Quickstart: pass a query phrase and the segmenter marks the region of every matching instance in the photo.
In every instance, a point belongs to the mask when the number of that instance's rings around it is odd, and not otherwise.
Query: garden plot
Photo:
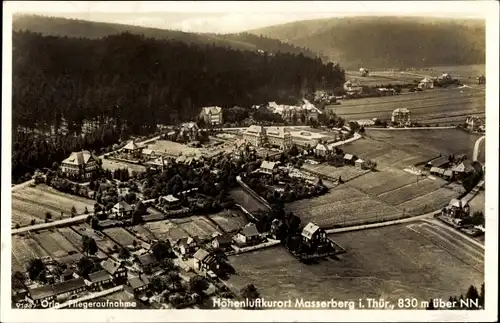
[[[220,229],[219,231],[214,224],[213,224],[203,216],[192,216],[188,218],[178,219],[172,219],[171,221],[177,225],[180,228],[186,232],[193,237],[197,236],[201,239],[209,238],[215,233],[222,233]]]
[[[144,224],[144,227],[148,230],[153,233],[157,240],[169,240],[174,243],[175,241],[182,238],[189,237],[189,234],[180,228],[174,223],[169,220],[163,220],[165,221],[152,222]]]
[[[46,212],[51,212],[53,219],[58,219],[61,215],[61,211],[63,217],[69,217],[71,214],[71,208],[74,206],[79,214],[84,212],[85,206],[90,211],[93,207],[95,201],[73,195],[60,192],[44,184],[40,184],[35,187],[31,187],[27,186],[12,192],[12,222],[21,225],[28,225],[34,219],[38,222],[45,219]]]
[[[36,258],[40,257],[31,247],[31,242],[29,245],[28,242],[29,238],[18,236],[12,236],[12,256],[16,261],[17,263],[24,271],[30,260]]]
[[[108,250],[113,249],[114,246],[120,247],[119,246],[109,239],[108,239],[101,233],[97,231],[95,231],[87,226],[83,224],[79,225],[73,226],[73,228],[76,232],[82,236],[87,236],[93,238],[96,242],[97,245],[99,249],[105,253],[108,253]]]
[[[148,230],[142,225],[135,225],[137,226],[129,227],[128,229],[131,233],[137,237],[137,238],[147,242],[150,242],[157,239],[154,235],[153,233]]]
[[[416,182],[416,177],[409,174],[403,171],[387,169],[384,169],[384,171],[376,172],[371,172],[367,174],[362,177],[349,182],[348,185],[352,186],[359,189],[364,192],[375,195],[379,195],[386,192],[391,191],[400,187]]]
[[[63,235],[80,253],[83,253],[83,240],[82,236],[77,233],[69,227],[58,228],[58,230],[62,236]],[[100,250],[99,249],[96,255],[99,259],[102,259],[107,258],[107,255]]]
[[[406,185],[391,191],[386,192],[379,195],[378,194],[378,198],[394,206],[396,206],[407,201],[432,192],[438,189],[443,186],[446,182],[439,180],[433,180],[426,178],[421,179],[417,182]]]
[[[323,205],[327,205],[331,203],[346,201],[354,201],[366,198],[366,194],[365,194],[354,188],[348,186],[342,185],[330,190],[329,192],[323,195],[309,199],[304,199],[295,201],[287,205],[290,209],[295,210],[305,209],[309,208],[312,204],[316,206]]]
[[[208,216],[215,222],[226,232],[234,232],[238,230],[247,224],[248,220],[245,215],[240,212],[236,210],[232,210],[229,212],[223,211],[213,215]]]
[[[119,227],[117,228],[112,228],[104,230],[103,232],[114,241],[121,245],[123,247],[125,247],[133,244],[134,241],[136,241],[135,237],[127,231],[124,229]]]
[[[58,261],[65,263],[71,263],[76,261],[81,258],[81,253],[80,255],[74,246],[63,236],[59,232],[49,231],[40,231],[33,235],[34,239],[50,254],[52,258]]]
[[[316,165],[308,164],[304,164],[302,167],[303,169],[321,174],[327,176],[331,176],[338,179],[340,177],[345,182],[353,179],[369,172],[369,170],[364,170],[357,168],[353,166],[347,166],[337,167],[326,164],[320,164]]]
[[[398,205],[398,208],[404,210],[409,213],[413,215],[418,215],[427,213],[439,210],[448,204],[452,198],[457,198],[460,194],[455,191],[447,188],[440,188],[431,192],[408,201]]]

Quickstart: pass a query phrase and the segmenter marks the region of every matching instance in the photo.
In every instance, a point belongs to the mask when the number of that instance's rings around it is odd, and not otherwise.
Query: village
[[[330,191],[357,177],[379,172],[377,161],[363,157],[363,152],[343,151],[349,144],[364,138],[370,125],[342,119],[326,112],[304,98],[301,106],[287,106],[274,103],[253,107],[257,110],[265,109],[293,124],[301,119],[302,125],[277,125],[266,126],[257,123],[241,128],[224,128],[222,107],[203,107],[197,120],[171,127],[165,127],[158,136],[144,141],[131,140],[100,156],[87,150],[77,151],[61,161],[54,161],[53,169],[39,170],[33,174],[29,187],[46,186],[57,191],[95,201],[92,209],[60,211],[60,216],[47,211],[42,222],[32,219],[29,223],[13,225],[13,253],[18,270],[13,273],[13,301],[43,307],[56,302],[61,306],[74,299],[90,299],[118,291],[150,308],[180,308],[204,306],[210,297],[240,298],[252,293],[250,286],[244,291],[235,291],[225,280],[236,272],[227,257],[282,244],[298,261],[307,263],[315,260],[344,254],[347,250],[328,235],[332,227],[304,220],[285,205],[329,195]],[[472,190],[482,177],[485,167],[463,155],[434,157],[406,171],[408,177],[413,176],[451,183],[472,182],[468,191]],[[436,217],[471,236],[484,234],[484,216],[471,215],[467,204],[454,197]],[[395,127],[412,127],[409,109],[399,108],[392,112],[391,124]],[[36,243],[39,257],[30,259],[22,249],[27,243]],[[465,122],[470,131],[477,131],[483,124],[479,119],[469,116]],[[261,206],[254,210],[244,202],[250,198]],[[242,200],[233,194],[237,190],[248,196]],[[177,225],[168,229],[164,220]]]

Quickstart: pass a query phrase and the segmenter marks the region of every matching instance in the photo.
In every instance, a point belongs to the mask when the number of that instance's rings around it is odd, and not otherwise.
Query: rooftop
[[[102,270],[89,274],[89,281],[93,282],[91,283],[96,283],[112,279],[112,276],[105,270]]]
[[[62,161],[62,163],[66,164],[70,164],[80,166],[82,166],[88,163],[88,162],[91,158],[95,159],[90,152],[86,150],[84,150],[77,152],[73,152],[68,158]]]
[[[301,235],[305,238],[307,239],[311,239],[316,232],[320,229],[319,226],[311,222],[309,222],[304,228],[302,231]]]
[[[240,232],[246,237],[250,237],[259,236],[259,233],[255,225],[249,224],[240,229]]]

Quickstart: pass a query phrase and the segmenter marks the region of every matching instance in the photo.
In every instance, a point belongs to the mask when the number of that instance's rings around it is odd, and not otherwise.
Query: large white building
[[[290,133],[283,128],[285,127],[268,127],[267,129],[262,126],[256,125],[252,125],[243,132],[243,139],[255,147],[259,147],[266,144],[277,147],[281,149],[289,149],[292,145],[292,139]]]
[[[200,114],[200,118],[204,120],[205,124],[210,125],[220,125],[223,123],[222,112],[222,107],[213,106],[211,107],[203,107]]]
[[[430,89],[434,88],[434,80],[430,78],[423,78],[418,85],[419,88],[424,89]]]
[[[91,177],[92,173],[96,172],[99,167],[97,160],[88,150],[83,150],[78,152],[73,152],[69,157],[62,161],[61,166],[62,172],[69,176],[81,176],[87,179]]]
[[[411,112],[406,108],[397,108],[392,112],[392,116],[391,121],[395,124],[401,126],[410,126],[411,124]]]

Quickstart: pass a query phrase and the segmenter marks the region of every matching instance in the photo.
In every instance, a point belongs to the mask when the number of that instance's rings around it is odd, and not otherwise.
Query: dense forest
[[[485,64],[485,20],[414,17],[347,17],[345,18],[332,18],[316,20],[300,21],[248,31],[254,34],[277,39],[298,46],[307,48],[336,62],[341,62],[346,69],[357,69],[364,67],[369,69],[380,68],[397,68],[481,64]]]
[[[217,105],[224,107],[249,106],[270,101],[287,102],[299,100],[305,92],[314,90],[318,86],[334,88],[344,83],[344,71],[337,65],[306,57],[302,54],[276,53],[272,56],[251,51],[239,51],[211,45],[191,45],[181,42],[161,40],[125,33],[93,39],[46,36],[36,33],[23,31],[13,33],[13,80],[12,117],[13,127],[21,132],[13,134],[13,177],[18,178],[37,168],[51,166],[53,161],[59,161],[71,151],[77,149],[98,149],[104,145],[111,145],[126,134],[144,135],[156,131],[156,124],[171,124],[195,118],[202,106]],[[48,143],[40,133],[59,127],[66,123],[69,134]],[[91,120],[100,125],[94,133],[81,137],[82,127]],[[112,127],[105,123],[112,119]],[[38,130],[36,134],[30,133],[34,129]]]
[[[13,31],[30,31],[40,33],[44,35],[61,36],[65,36],[75,38],[88,38],[93,39],[128,32],[135,34],[158,39],[180,41],[188,44],[207,45],[214,45],[220,47],[226,47],[238,50],[249,50],[253,51],[262,50],[269,52],[278,52],[298,54],[301,53],[306,56],[315,58],[318,54],[306,48],[300,47],[273,39],[248,33],[226,34],[215,34],[184,32],[176,30],[169,30],[112,23],[107,23],[57,17],[50,17],[37,15],[23,14],[13,16]]]

